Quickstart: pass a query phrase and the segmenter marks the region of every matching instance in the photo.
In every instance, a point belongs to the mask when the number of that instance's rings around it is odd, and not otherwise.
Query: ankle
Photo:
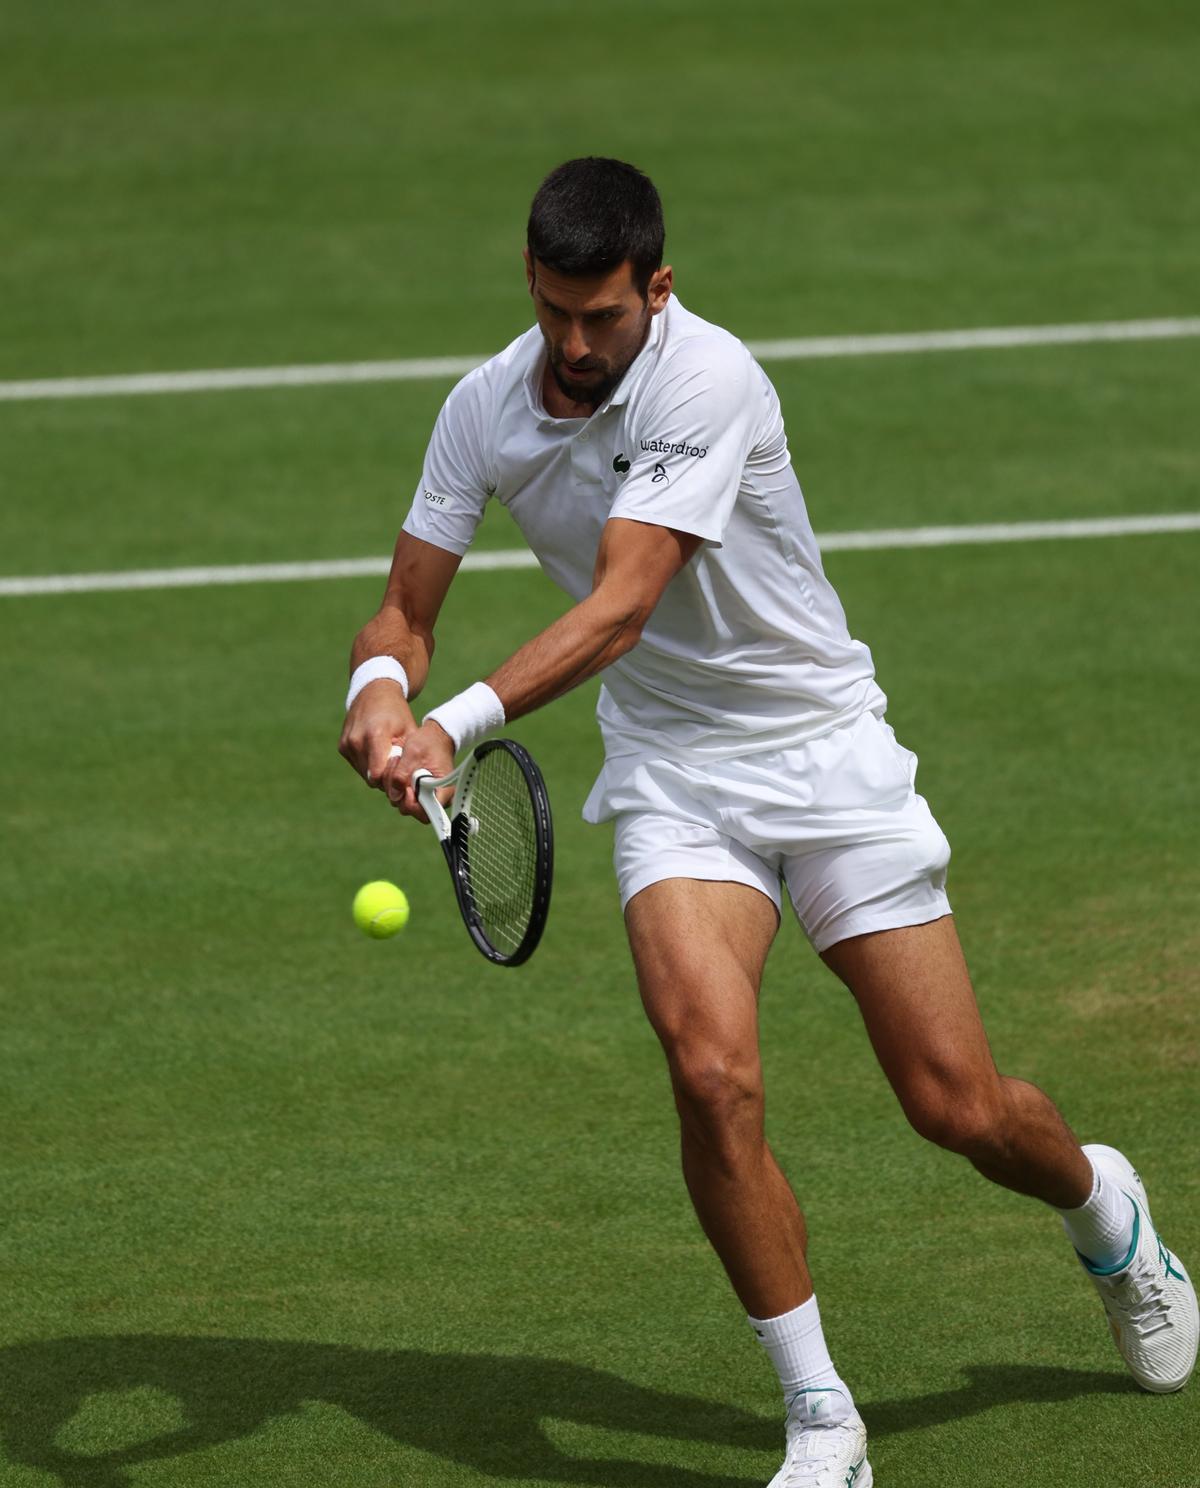
[[[847,1418],[855,1410],[851,1393],[833,1364],[824,1336],[816,1296],[812,1295],[803,1303],[782,1315],[765,1319],[749,1316],[748,1320],[776,1368],[785,1399],[789,1429],[836,1423]]]

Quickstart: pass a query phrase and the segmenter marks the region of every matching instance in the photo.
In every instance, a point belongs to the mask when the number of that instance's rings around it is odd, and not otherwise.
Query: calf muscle
[[[756,890],[740,884],[674,879],[653,885],[631,899],[625,915],[644,1008],[664,1048],[680,1123],[682,1170],[698,1219],[748,1314],[774,1318],[806,1301],[813,1289],[805,1259],[807,1233],[801,1210],[763,1135],[764,1097],[758,1047],[757,1002],[763,966],[779,920],[773,904]]]
[[[1092,1183],[1091,1166],[1053,1102],[1035,1086],[1000,1074],[994,1062],[951,916],[933,922],[850,938],[827,950],[823,959],[855,995],[877,1058],[914,1129],[934,1143],[965,1156],[990,1181],[1064,1209],[1086,1202]]]

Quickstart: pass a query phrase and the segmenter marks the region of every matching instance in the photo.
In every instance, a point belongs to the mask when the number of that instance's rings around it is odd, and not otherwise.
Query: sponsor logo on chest
[[[646,452],[681,455],[697,458],[705,458],[708,452],[708,446],[701,447],[684,442],[674,443],[656,439],[648,440],[642,439],[640,443],[641,449]]]

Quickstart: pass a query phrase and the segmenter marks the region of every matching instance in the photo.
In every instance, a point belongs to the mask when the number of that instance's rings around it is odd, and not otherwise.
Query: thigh
[[[976,1102],[998,1077],[952,917],[948,915],[933,922],[849,938],[825,950],[822,958],[855,995],[879,1063],[907,1109],[943,1107],[949,1097]]]
[[[669,1054],[690,1049],[722,1050],[740,1060],[757,1059],[757,1001],[764,963],[780,919],[773,900],[758,889],[743,883],[670,878],[653,883],[633,896],[625,908],[625,919],[643,1003],[649,1018]]]
[[[820,954],[847,938],[939,920],[951,911],[945,888],[950,847],[923,797],[915,791],[916,757],[897,743],[889,726],[867,713],[852,726],[808,746],[814,799],[797,818],[794,833],[784,850],[783,871],[798,920]]]
[[[641,809],[622,812],[617,816],[614,837],[614,865],[623,908],[636,896],[659,881],[706,881],[716,884],[743,884],[767,897],[778,912],[781,901],[779,868],[723,831],[718,823],[680,814]],[[713,807],[721,792],[713,788],[707,806]]]

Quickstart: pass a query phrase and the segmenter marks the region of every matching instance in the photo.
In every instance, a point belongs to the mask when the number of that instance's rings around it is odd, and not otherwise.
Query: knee
[[[999,1086],[965,1088],[948,1081],[929,1079],[916,1084],[901,1096],[903,1107],[909,1123],[918,1134],[935,1145],[971,1159],[985,1159],[1004,1145],[1006,1124]]]
[[[726,1051],[710,1047],[675,1049],[668,1056],[675,1101],[685,1134],[695,1138],[717,1137],[723,1139],[762,1131],[763,1101],[761,1070],[757,1059],[740,1059]]]

